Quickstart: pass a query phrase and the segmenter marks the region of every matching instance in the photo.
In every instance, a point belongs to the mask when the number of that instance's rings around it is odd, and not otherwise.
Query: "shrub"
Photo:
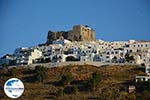
[[[129,62],[133,62],[135,60],[134,57],[135,56],[130,56],[130,54],[128,52],[125,56],[126,61]]]
[[[64,95],[64,91],[65,90],[62,89],[58,90],[57,95],[58,96],[63,96]]]
[[[149,91],[150,91],[150,81],[140,81],[136,83],[136,88],[138,92],[142,92],[146,90]]]
[[[79,90],[77,86],[73,86],[72,89],[72,91],[75,95],[78,91]]]
[[[71,74],[65,74],[67,75],[63,75],[61,79],[61,83],[65,86],[65,85],[69,85],[70,83],[71,81],[72,83],[73,78]]]
[[[16,77],[17,73],[17,69],[14,67],[15,68],[11,68],[9,71],[9,75],[13,77]]]
[[[67,58],[66,56],[66,61],[79,61],[79,59],[78,59],[73,56],[68,56]]]
[[[46,73],[47,69],[45,67],[41,66],[37,66],[35,67],[36,77],[37,81],[42,82],[43,82],[46,77]]]
[[[46,68],[40,65],[41,66],[36,66],[35,69],[36,72],[41,71],[46,71]]]
[[[7,64],[2,64],[2,68],[4,69],[8,69],[8,68]]]
[[[142,63],[141,66],[145,66],[145,63]]]
[[[98,73],[96,72],[92,74],[92,78],[90,79],[88,83],[91,90],[95,90],[98,86],[100,81],[101,81],[101,75]]]
[[[112,62],[115,63],[117,62],[117,57],[115,55],[112,59]]]
[[[96,99],[99,100],[129,100],[124,97],[126,96],[124,96],[122,91],[121,91],[116,87],[108,87],[110,88],[103,89],[103,92],[102,90],[101,95]]]
[[[71,94],[73,92],[73,88],[70,86],[65,86],[63,92],[66,94]]]
[[[8,74],[8,66],[6,64],[2,64],[2,71],[4,74]]]

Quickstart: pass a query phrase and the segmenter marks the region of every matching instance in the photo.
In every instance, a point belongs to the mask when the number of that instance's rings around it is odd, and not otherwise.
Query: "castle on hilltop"
[[[72,41],[94,41],[95,39],[95,30],[94,30],[90,27],[86,25],[74,25],[72,30],[68,31],[61,31],[55,32],[49,31],[48,33],[47,40],[46,44],[51,44],[52,42],[53,41],[61,38],[62,39],[66,39]]]

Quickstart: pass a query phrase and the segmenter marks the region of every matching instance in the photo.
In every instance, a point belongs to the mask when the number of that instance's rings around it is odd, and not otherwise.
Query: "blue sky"
[[[70,30],[74,24],[86,24],[90,26],[96,30],[96,38],[106,40],[112,41],[117,40],[127,40],[131,39],[144,40],[150,40],[150,0],[0,0],[0,56],[1,56],[7,53],[13,53],[14,49],[18,47],[27,46],[32,46],[36,45],[40,43],[44,43],[46,40],[48,30],[56,31],[63,30]]]

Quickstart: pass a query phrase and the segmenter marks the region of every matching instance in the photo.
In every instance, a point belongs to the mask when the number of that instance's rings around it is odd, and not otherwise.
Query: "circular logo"
[[[21,80],[20,80],[16,78],[10,78],[12,79],[7,80],[4,86],[4,91],[7,96],[11,98],[18,98],[23,94],[24,90],[24,85]]]

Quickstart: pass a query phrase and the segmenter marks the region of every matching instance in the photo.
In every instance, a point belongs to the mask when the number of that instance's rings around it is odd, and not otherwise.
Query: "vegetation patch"
[[[150,90],[149,88],[150,84],[148,83],[135,83],[135,76],[138,75],[144,74],[142,67],[136,66],[119,66],[117,65],[113,66],[97,67],[90,65],[68,65],[70,66],[62,67],[50,68],[48,69],[43,66],[36,66],[35,69],[29,67],[25,68],[21,67],[22,68],[12,68],[8,69],[7,66],[0,70],[0,99],[3,100],[9,100],[9,98],[4,94],[3,87],[4,84],[9,78],[16,77],[22,80],[25,86],[25,91],[21,97],[17,100],[52,100],[50,99],[59,100],[112,100],[148,100],[150,99],[149,92],[150,94]],[[128,93],[128,86],[131,85],[135,85],[137,90],[133,93]]]

